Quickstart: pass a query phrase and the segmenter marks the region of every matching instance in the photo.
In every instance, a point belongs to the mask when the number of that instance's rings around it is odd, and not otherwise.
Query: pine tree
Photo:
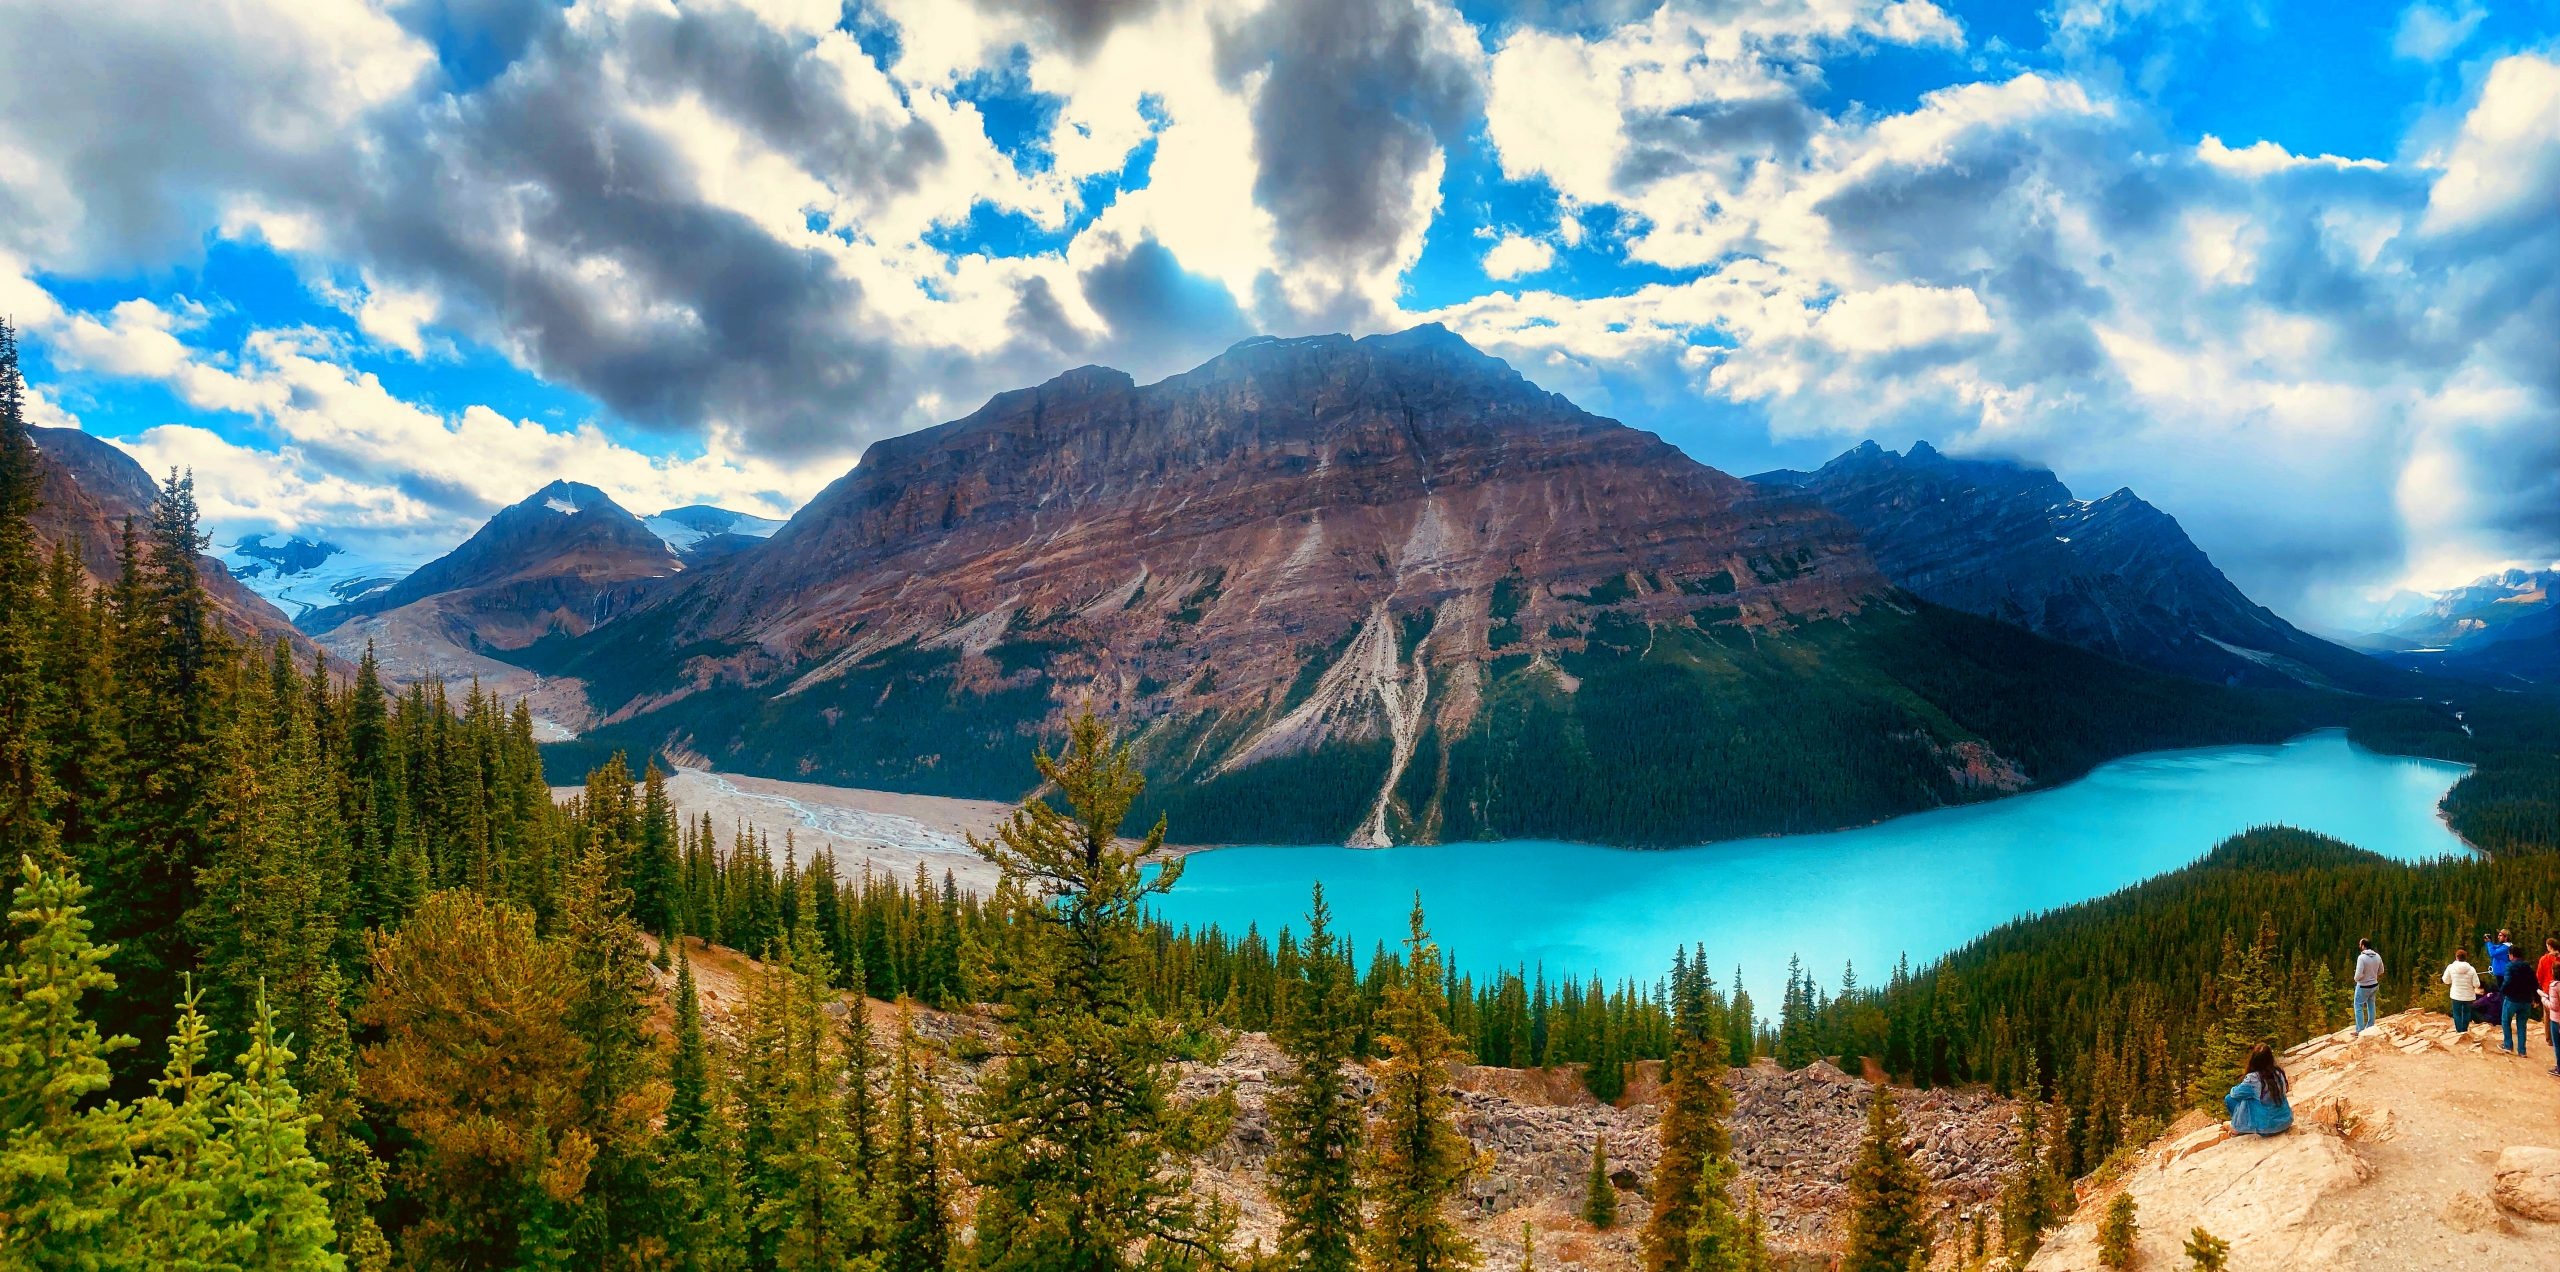
[[[2224,1094],[2239,1080],[2251,1050],[2257,1045],[2281,1046],[2280,1029],[2283,1010],[2274,980],[2281,956],[2279,941],[2270,917],[2262,915],[2254,940],[2245,948],[2226,932],[2221,965],[2216,975],[2220,1011],[2209,1032],[2203,1060],[2188,1090],[2189,1102],[2198,1107],[2217,1108]]]
[[[1353,972],[1347,952],[1331,932],[1329,911],[1320,882],[1312,890],[1307,932],[1276,1038],[1293,1065],[1276,1083],[1266,1105],[1275,1146],[1271,1162],[1273,1196],[1282,1214],[1279,1251],[1288,1266],[1310,1272],[1349,1272],[1356,1266],[1361,1214],[1357,1178],[1362,1122],[1360,1102],[1343,1071],[1357,1047]]]
[[[755,1090],[754,1155],[749,1181],[753,1197],[751,1222],[774,1265],[789,1272],[832,1268],[854,1256],[872,1236],[873,1216],[854,1165],[840,1097],[846,1073],[840,1035],[827,1019],[825,1007],[834,996],[832,966],[817,930],[805,879],[795,881],[795,918],[788,941],[768,960],[752,1002],[746,1077]]]
[[[1586,1183],[1586,1195],[1583,1207],[1583,1219],[1595,1229],[1605,1230],[1614,1226],[1617,1218],[1617,1190],[1609,1172],[1605,1138],[1595,1138]]]
[[[971,1161],[978,1188],[976,1261],[991,1272],[1038,1268],[1088,1272],[1220,1255],[1232,1223],[1191,1196],[1186,1161],[1222,1135],[1233,1105],[1229,1098],[1185,1103],[1173,1097],[1174,1026],[1143,1007],[1142,919],[1147,898],[1170,889],[1182,874],[1176,858],[1148,878],[1140,865],[1165,839],[1161,819],[1132,851],[1120,845],[1118,829],[1144,785],[1131,752],[1111,745],[1101,722],[1085,715],[1073,722],[1064,754],[1034,759],[1040,776],[1065,804],[1064,811],[1035,794],[1017,809],[992,842],[971,838],[972,847],[1003,871],[1014,933],[995,956],[1001,989],[999,1059],[977,1094],[976,1121],[990,1130]]]
[[[1523,1221],[1520,1242],[1522,1250],[1520,1272],[1535,1272],[1536,1265],[1535,1254],[1535,1237],[1533,1224]]]
[[[732,1135],[725,1117],[719,1078],[704,1031],[698,990],[683,940],[678,940],[674,1051],[669,1064],[669,1097],[661,1141],[662,1163],[659,1174],[676,1195],[666,1206],[670,1265],[688,1272],[710,1272],[742,1266],[745,1240],[737,1205],[739,1185]]]
[[[643,795],[639,811],[631,884],[633,918],[643,929],[666,937],[674,931],[683,904],[675,814],[666,789],[666,776],[653,760],[648,766],[643,781]]]
[[[2228,1242],[2215,1236],[2199,1225],[2193,1228],[2184,1248],[2194,1272],[2226,1272],[2230,1247]]]
[[[882,1175],[886,1231],[883,1243],[881,1272],[941,1272],[951,1265],[956,1222],[951,1209],[949,1169],[946,1163],[940,1098],[914,1032],[912,1012],[902,1003],[898,1021],[897,1051],[891,1081],[888,1132]]]
[[[59,838],[47,815],[61,794],[54,788],[41,708],[49,696],[44,674],[43,647],[46,591],[31,518],[39,504],[40,460],[26,427],[15,330],[0,320],[0,861],[14,862],[23,857],[58,864]]]
[[[1380,1115],[1370,1127],[1363,1186],[1373,1208],[1363,1242],[1369,1266],[1400,1272],[1440,1272],[1473,1267],[1479,1254],[1447,1211],[1447,1203],[1476,1168],[1471,1147],[1453,1126],[1449,1068],[1457,1056],[1457,1042],[1445,1023],[1439,950],[1428,935],[1418,895],[1410,918],[1403,965],[1386,991],[1379,1018],[1383,1059],[1376,1067]]]
[[[1729,1189],[1735,1170],[1726,1122],[1731,1108],[1719,1039],[1689,1036],[1667,1064],[1658,1160],[1652,1191],[1652,1209],[1640,1240],[1646,1272],[1671,1272],[1688,1269],[1717,1272],[1756,1267],[1762,1250],[1734,1205]]]
[[[570,1236],[580,1261],[589,1267],[650,1265],[663,1257],[662,1230],[667,1226],[654,1169],[657,1154],[652,1127],[670,1098],[667,1087],[657,1079],[657,1052],[643,1026],[652,992],[647,958],[639,930],[628,915],[627,895],[611,878],[602,852],[592,845],[572,867],[563,899],[562,924],[572,988],[565,1024],[579,1042],[582,1079],[577,1124],[593,1151],[579,1205],[571,1212]]]
[[[303,1112],[299,1095],[285,1073],[294,1056],[277,1032],[277,1019],[261,994],[248,1048],[238,1058],[239,1074],[220,1119],[233,1164],[217,1185],[221,1202],[232,1219],[226,1266],[280,1272],[345,1267],[348,1261],[332,1249],[337,1227],[326,1192],[331,1182],[329,1167],[313,1154],[307,1137],[314,1119]]]
[[[169,1037],[182,974],[197,964],[188,917],[197,902],[196,879],[212,855],[220,754],[221,668],[228,658],[228,645],[210,621],[211,605],[200,580],[197,554],[204,547],[191,478],[170,474],[150,511],[148,533],[127,548],[126,577],[120,581],[116,662],[119,802],[96,861],[83,866],[97,880],[102,934],[114,941],[117,990],[101,1004],[101,1023],[112,1032],[154,1039]],[[131,1090],[148,1078],[150,1059],[137,1048],[117,1076]]]
[[[369,1099],[388,1112],[406,1140],[395,1173],[414,1215],[395,1238],[407,1263],[428,1266],[511,1267],[564,1258],[565,1210],[580,1202],[595,1145],[582,1128],[587,1045],[568,1023],[578,990],[564,945],[538,939],[530,912],[461,890],[431,893],[395,932],[370,934],[371,988],[359,1020],[380,1037],[360,1050],[362,1082]]]
[[[2136,1259],[2137,1205],[2128,1192],[2119,1192],[2110,1204],[2099,1229],[2099,1265],[2115,1272],[2129,1272]]]
[[[1877,1085],[1871,1100],[1864,1141],[1850,1177],[1850,1226],[1842,1266],[1845,1272],[1904,1272],[1918,1260],[1925,1266],[1932,1244],[1926,1197],[1927,1178],[1910,1160],[1902,1144],[1908,1133],[1890,1086]]]
[[[8,917],[15,955],[0,977],[0,1216],[0,1264],[36,1268],[84,1266],[124,1219],[109,1186],[124,1166],[128,1111],[123,1105],[82,1106],[109,1085],[108,1053],[134,1045],[131,1038],[104,1036],[82,1010],[82,998],[115,985],[103,966],[111,951],[92,942],[84,903],[89,890],[68,870],[44,868],[29,855],[20,857],[22,881],[14,890]]]
[[[1734,989],[1727,1015],[1727,1063],[1734,1069],[1748,1068],[1754,1058],[1756,1046],[1754,1003],[1743,985],[1738,965],[1733,980]]]
[[[2021,1266],[2040,1246],[2043,1232],[2058,1218],[2051,1182],[2044,1108],[2033,1096],[2040,1082],[2030,1067],[2018,1113],[2012,1167],[2004,1180],[1998,1203],[2003,1244],[2010,1257]]]

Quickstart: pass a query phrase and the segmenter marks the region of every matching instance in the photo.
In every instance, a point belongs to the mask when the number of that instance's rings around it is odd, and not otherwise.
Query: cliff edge
[[[2536,1023],[2530,1059],[2501,1053],[2495,1027],[2475,1025],[2468,1036],[2454,1034],[2441,1013],[2413,1010],[2385,1018],[2373,1030],[2322,1035],[2287,1052],[2282,1061],[2292,1081],[2296,1128],[2282,1137],[2233,1137],[2221,1120],[2192,1113],[2113,1176],[2084,1186],[2075,1218],[2052,1234],[2030,1267],[2034,1272],[2094,1272],[2098,1267],[2096,1229],[2116,1194],[2127,1191],[2138,1203],[2139,1268],[2184,1268],[2183,1242],[2199,1225],[2230,1243],[2232,1268],[2543,1267],[2560,1265],[2560,1081]]]

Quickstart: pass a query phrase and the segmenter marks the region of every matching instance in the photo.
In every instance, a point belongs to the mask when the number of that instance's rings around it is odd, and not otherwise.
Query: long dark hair
[[[2286,1097],[2287,1079],[2283,1070],[2278,1066],[2272,1048],[2261,1042],[2253,1048],[2247,1063],[2246,1073],[2258,1077],[2262,1096],[2269,1101],[2282,1102]]]

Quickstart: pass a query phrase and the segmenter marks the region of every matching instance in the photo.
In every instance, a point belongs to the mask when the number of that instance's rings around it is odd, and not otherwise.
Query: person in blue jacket
[[[2243,1076],[2226,1096],[2225,1103],[2234,1134],[2277,1135],[2291,1129],[2293,1115],[2287,1097],[2289,1084],[2270,1047],[2262,1043],[2253,1049]]]

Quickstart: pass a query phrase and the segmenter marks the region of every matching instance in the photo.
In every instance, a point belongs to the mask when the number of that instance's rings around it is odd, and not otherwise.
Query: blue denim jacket
[[[2264,1098],[2257,1075],[2246,1075],[2224,1098],[2234,1133],[2242,1134],[2275,1135],[2290,1129],[2294,1117],[2287,1101],[2269,1102]]]

